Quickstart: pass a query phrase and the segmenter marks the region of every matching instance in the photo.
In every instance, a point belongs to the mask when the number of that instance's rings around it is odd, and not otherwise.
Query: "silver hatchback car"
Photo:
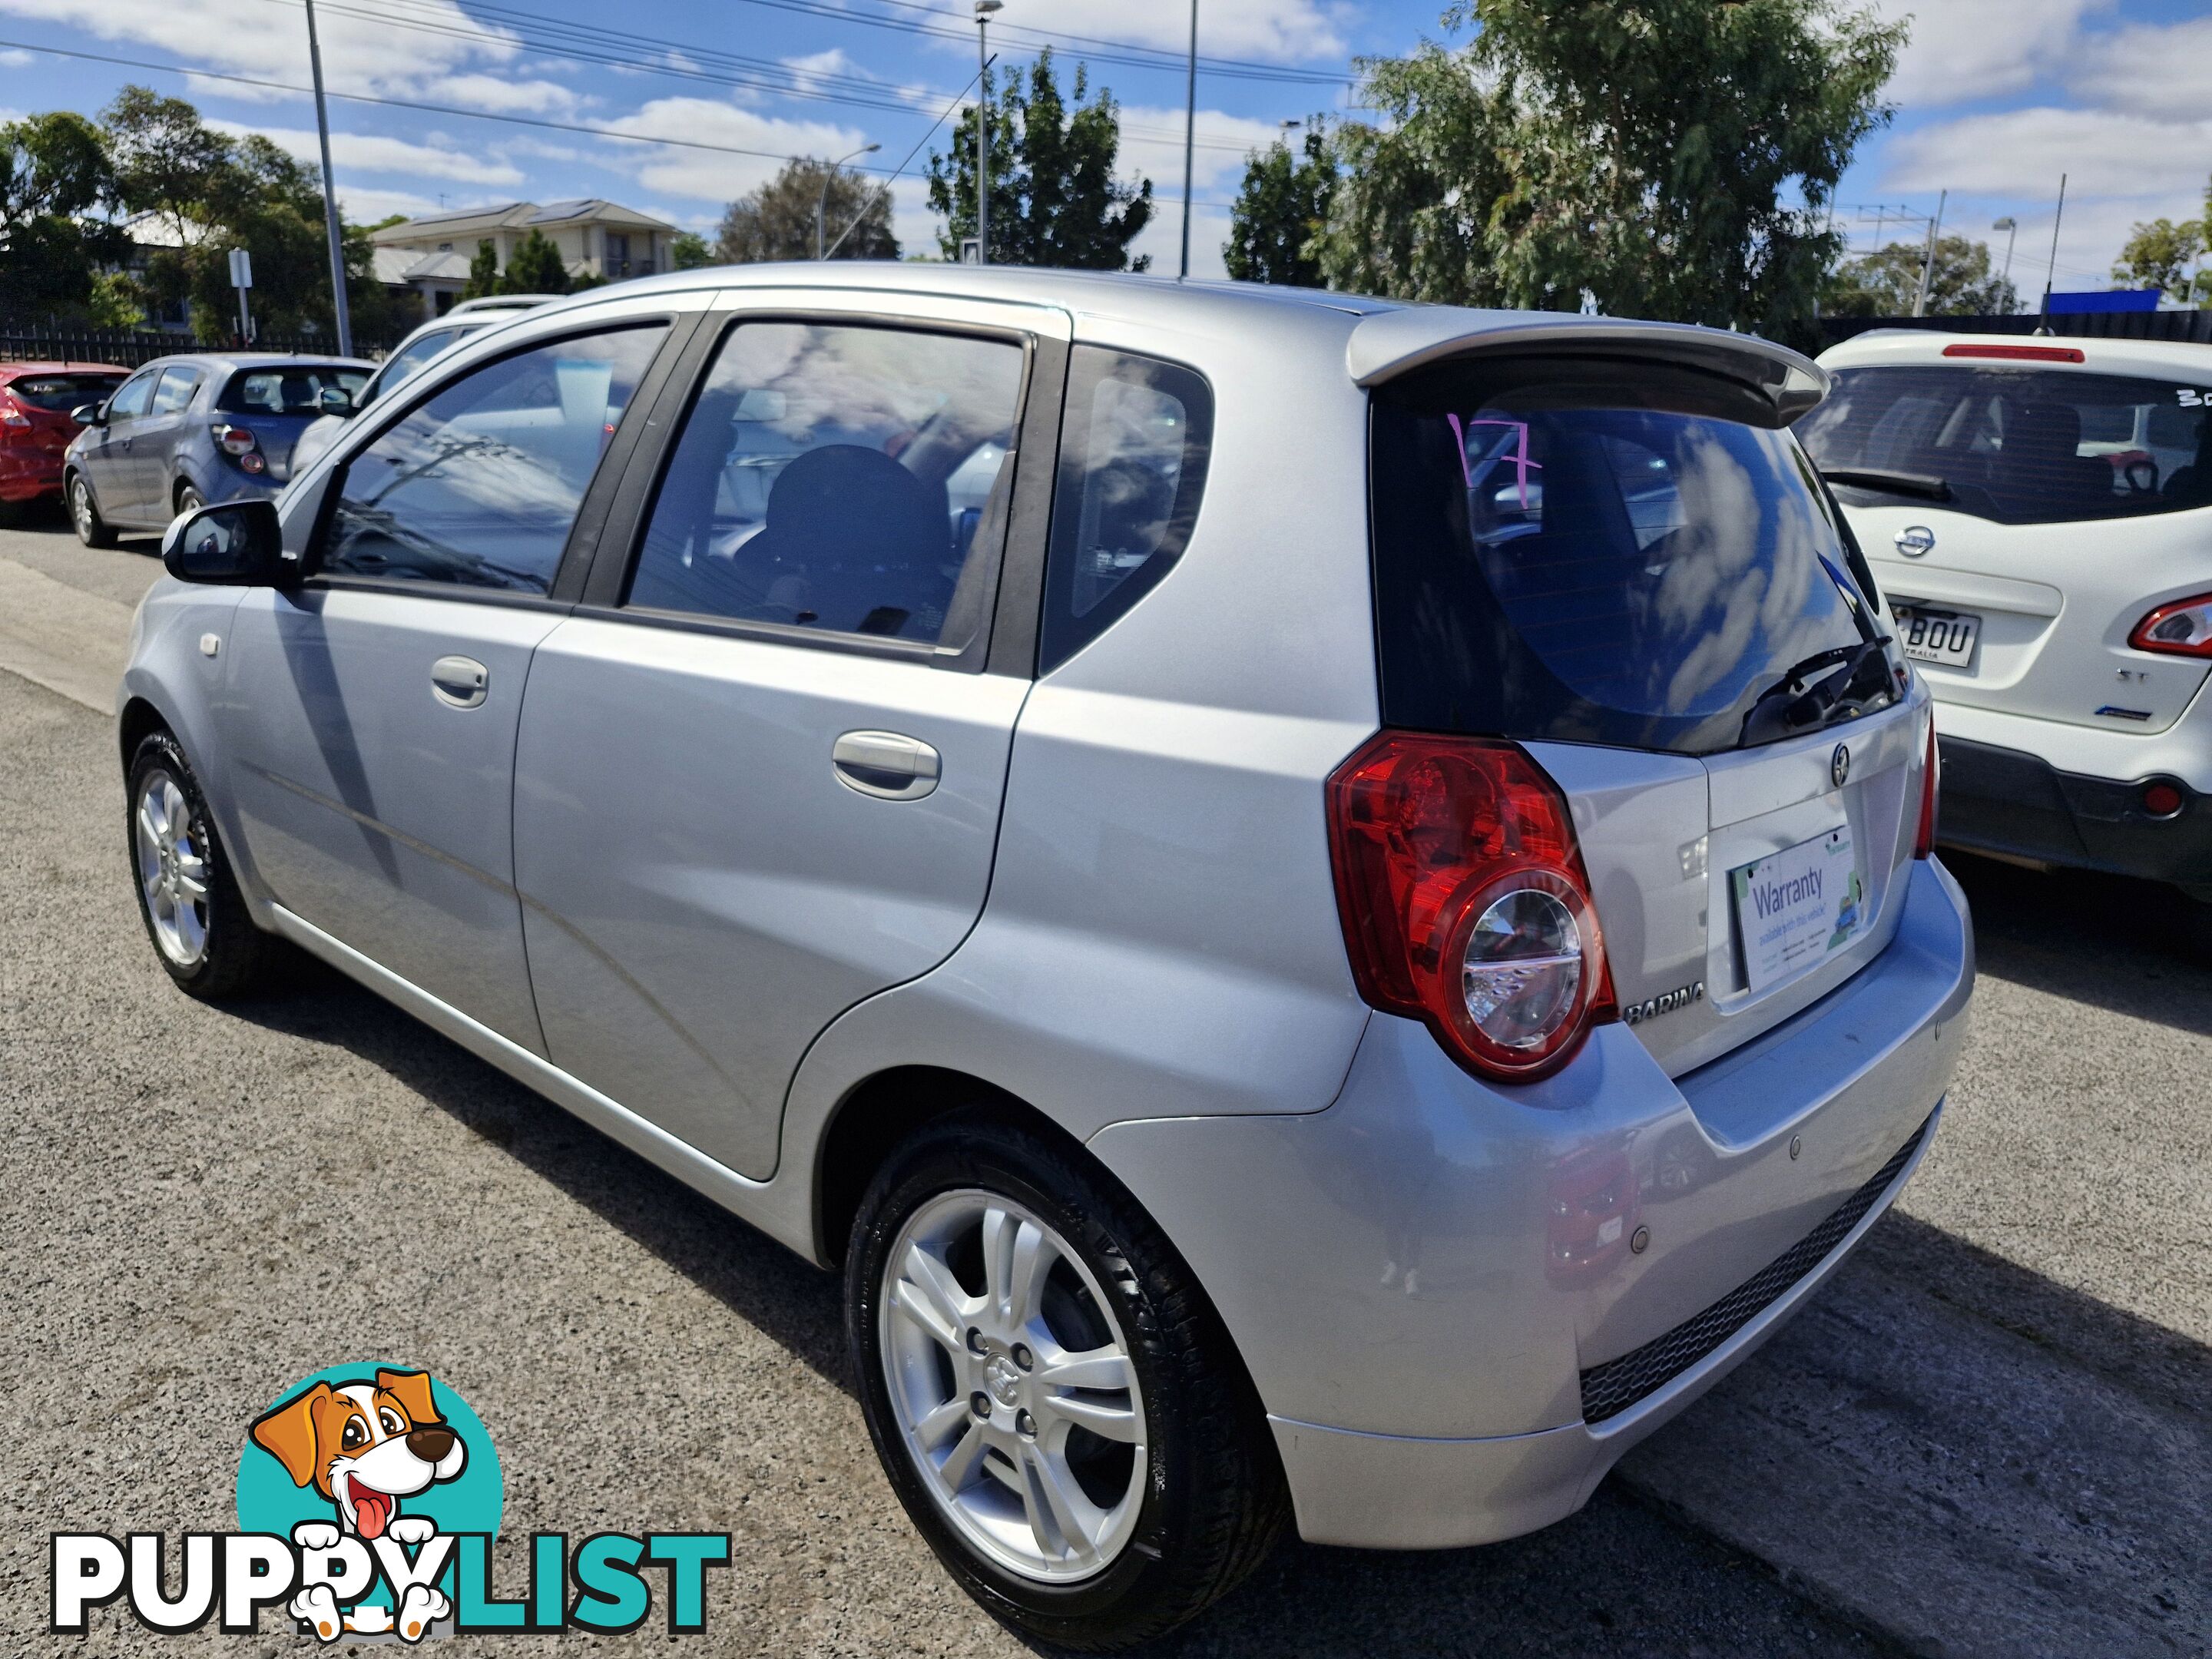
[[[118,716],[134,880],[160,959],[196,995],[240,992],[286,940],[336,966],[844,1279],[856,1389],[891,1483],[947,1567],[994,1615],[1053,1643],[1111,1648],[1191,1616],[1253,1567],[1284,1523],[1328,1544],[1427,1548],[1504,1539],[1574,1512],[1613,1462],[1762,1342],[1862,1237],[1925,1154],[1957,1055],[1974,970],[1967,907],[1930,850],[1933,724],[1844,520],[1787,428],[1827,385],[1810,362],[1752,337],[1692,328],[1070,273],[842,264],[680,273],[555,304],[444,356],[369,410],[276,501],[212,506],[176,522],[137,628]]]

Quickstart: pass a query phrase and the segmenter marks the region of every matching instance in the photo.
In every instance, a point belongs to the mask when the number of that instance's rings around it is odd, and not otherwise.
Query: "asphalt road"
[[[462,1391],[491,1429],[507,1477],[507,1532],[709,1528],[735,1534],[735,1565],[711,1581],[709,1653],[1015,1654],[1022,1646],[950,1587],[884,1485],[845,1379],[835,1285],[703,1200],[349,982],[307,963],[280,995],[216,1010],[180,996],[156,968],[126,886],[119,781],[108,721],[72,697],[114,678],[100,643],[158,569],[143,551],[88,554],[58,526],[1,533],[0,889],[10,896],[0,969],[0,1091],[13,1120],[0,1153],[0,1326],[11,1333],[11,1428],[0,1456],[0,1643],[11,1651],[79,1650],[43,1632],[48,1531],[227,1529],[242,1425],[295,1377],[343,1358],[391,1356],[428,1366]],[[1945,1131],[1895,1215],[1807,1314],[1705,1401],[1638,1451],[1581,1515],[1534,1537],[1481,1551],[1391,1557],[1289,1545],[1231,1601],[1162,1650],[1194,1654],[2192,1654],[2212,1649],[2202,1516],[2211,1510],[2212,972],[2181,953],[2158,889],[1959,861],[1981,927],[1984,981]],[[296,1652],[294,1638],[153,1638],[111,1611],[84,1652]],[[457,1640],[443,1651],[530,1651],[528,1640]],[[568,1643],[628,1650],[667,1637]]]

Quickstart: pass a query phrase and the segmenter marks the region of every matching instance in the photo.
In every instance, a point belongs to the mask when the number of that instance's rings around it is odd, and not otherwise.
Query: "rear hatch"
[[[228,425],[252,433],[266,469],[263,477],[278,485],[289,480],[294,447],[306,429],[324,416],[323,394],[327,388],[343,389],[349,398],[366,385],[370,371],[353,365],[300,362],[246,368],[236,372],[215,404]]]
[[[4,387],[8,407],[4,420],[0,420],[0,440],[11,447],[40,452],[58,465],[61,456],[81,429],[70,413],[83,404],[100,403],[114,392],[125,377],[120,372],[67,371],[20,373]]]
[[[1785,422],[1809,399],[1776,397],[1760,367],[1803,360],[1748,339],[1737,345],[1750,369],[1718,374],[1635,340],[1599,337],[1561,347],[1445,357],[1375,386],[1371,440],[1375,575],[1383,720],[1388,726],[1521,742],[1568,795],[1623,1018],[1669,1073],[1678,1075],[1761,1033],[1844,981],[1888,942],[1912,851],[1927,726],[1902,659],[1885,641],[1863,567]],[[1683,330],[1711,357],[1715,336]]]
[[[2092,357],[2088,346],[1952,345],[1950,351],[2050,354],[2042,360],[1968,356],[1838,368],[1835,394],[1801,424],[1804,445],[1835,484],[1894,611],[1901,647],[1922,663],[1941,699],[2072,724],[2142,732],[2165,730],[2198,692],[2212,664],[2130,649],[2128,635],[2156,603],[2212,585],[2212,455],[2206,453],[2212,377],[2108,371]]]

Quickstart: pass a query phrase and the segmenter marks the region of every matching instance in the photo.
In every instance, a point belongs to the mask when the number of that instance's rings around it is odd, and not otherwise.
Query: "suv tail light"
[[[2167,603],[2153,610],[2138,623],[2127,641],[2130,647],[2142,651],[2212,659],[2212,593]]]
[[[1460,1065],[1482,1077],[1509,1081],[1538,1079],[1566,1063],[1593,1024],[1618,1015],[1589,885],[1564,795],[1525,753],[1513,744],[1384,731],[1353,754],[1328,783],[1332,861],[1348,953],[1360,994],[1372,1007],[1422,1019]]]
[[[1914,855],[1917,859],[1929,859],[1933,854],[1937,815],[1940,762],[1932,708],[1929,724],[1921,800]]]

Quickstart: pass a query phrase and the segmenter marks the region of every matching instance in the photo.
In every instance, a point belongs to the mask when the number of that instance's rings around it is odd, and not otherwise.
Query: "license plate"
[[[1826,833],[1730,872],[1730,883],[1747,986],[1753,993],[1792,976],[1846,946],[1864,925],[1865,894],[1856,869],[1849,826],[1840,826]]]
[[[1906,657],[1919,661],[1961,668],[1970,665],[1982,620],[1978,615],[1895,604],[1891,607],[1899,629],[1899,644]]]

